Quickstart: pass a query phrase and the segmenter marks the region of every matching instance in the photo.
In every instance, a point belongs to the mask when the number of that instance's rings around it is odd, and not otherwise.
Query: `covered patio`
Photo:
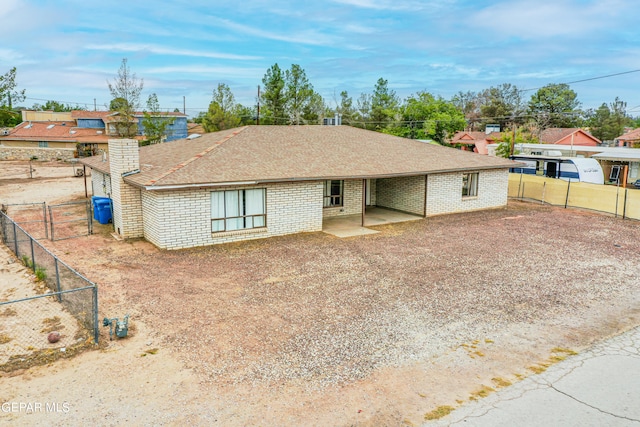
[[[359,214],[334,217],[324,218],[322,232],[342,238],[378,233],[378,231],[366,227],[416,220],[423,219],[423,216],[411,214],[381,207],[368,206],[365,211],[364,220],[364,227],[363,224],[363,216]]]

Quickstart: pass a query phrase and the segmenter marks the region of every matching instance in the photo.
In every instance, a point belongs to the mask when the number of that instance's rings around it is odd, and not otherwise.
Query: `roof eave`
[[[246,185],[252,185],[276,183],[335,180],[356,179],[376,179],[395,178],[413,176],[419,176],[459,172],[501,169],[508,169],[518,163],[513,161],[511,165],[486,165],[477,167],[455,168],[436,170],[383,174],[367,175],[322,176],[314,177],[288,177],[269,179],[262,179],[227,182],[195,183],[156,185],[143,185],[130,180],[124,179],[128,184],[149,191],[162,191],[197,188],[222,187]]]

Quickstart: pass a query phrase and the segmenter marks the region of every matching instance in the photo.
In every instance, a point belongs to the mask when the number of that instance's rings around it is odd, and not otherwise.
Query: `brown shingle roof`
[[[489,157],[384,134],[345,126],[249,126],[206,134],[194,140],[180,140],[140,148],[140,172],[124,179],[132,185],[150,187],[251,182],[336,179],[341,178],[375,178],[454,171],[505,168],[511,167],[514,163],[503,158]],[[82,161],[87,165],[103,172],[109,172],[109,162],[103,162],[100,155]]]

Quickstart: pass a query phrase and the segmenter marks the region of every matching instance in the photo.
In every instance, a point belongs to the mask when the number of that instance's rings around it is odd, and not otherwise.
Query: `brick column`
[[[111,178],[113,209],[113,221],[116,233],[123,238],[130,238],[143,237],[144,231],[142,213],[141,190],[124,182],[122,175],[139,170],[139,152],[138,141],[134,139],[109,139],[108,144]]]

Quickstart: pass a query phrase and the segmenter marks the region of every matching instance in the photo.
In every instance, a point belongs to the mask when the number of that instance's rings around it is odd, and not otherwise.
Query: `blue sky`
[[[450,99],[457,91],[476,91],[507,82],[521,89],[536,88],[551,83],[563,83],[640,69],[640,30],[636,0],[519,0],[497,1],[467,0],[325,0],[321,2],[247,0],[242,2],[137,0],[91,2],[84,0],[2,0],[0,11],[0,75],[16,65],[19,87],[27,90],[26,107],[52,99],[67,103],[86,103],[93,110],[94,98],[100,110],[111,100],[106,81],[114,79],[123,57],[127,59],[132,72],[144,80],[143,101],[154,91],[164,109],[182,108],[184,95],[188,114],[193,115],[207,108],[217,83],[227,83],[240,103],[253,106],[258,88],[267,69],[276,62],[284,69],[298,63],[327,104],[334,106],[342,89],[355,99],[362,93],[371,93],[378,78],[383,77],[402,99],[421,90]],[[640,116],[640,71],[613,77],[572,84],[584,109],[611,102],[617,97],[627,102],[629,113]],[[522,93],[527,101],[533,92]]]

